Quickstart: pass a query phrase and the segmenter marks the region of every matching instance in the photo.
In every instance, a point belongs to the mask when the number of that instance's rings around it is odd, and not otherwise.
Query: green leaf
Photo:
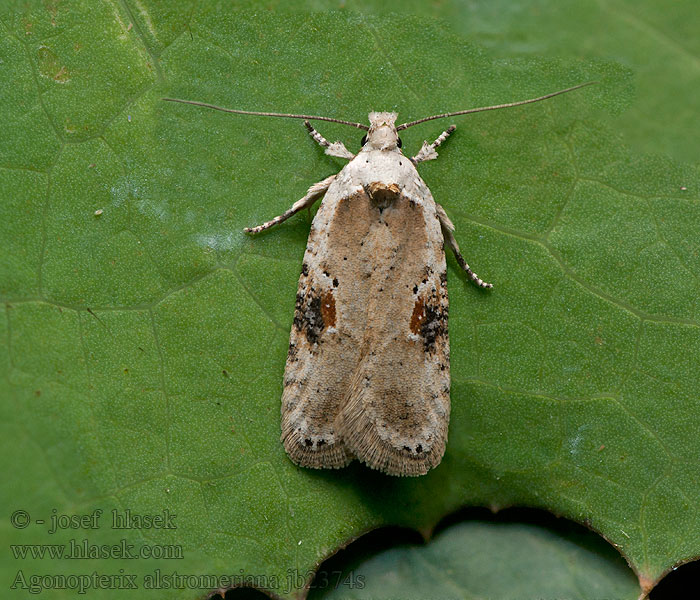
[[[623,132],[628,143],[639,152],[666,154],[679,160],[697,162],[700,151],[700,138],[692,124],[700,110],[700,67],[698,61],[700,42],[696,32],[699,5],[693,0],[675,0],[672,5],[654,0],[531,0],[526,2],[509,0],[450,0],[437,3],[420,0],[401,0],[401,13],[440,19],[446,28],[485,48],[497,56],[509,60],[516,56],[543,57],[572,57],[588,60],[614,60],[632,69],[636,94],[633,102],[609,121],[617,131]],[[399,9],[393,0],[349,0],[340,4],[346,9],[374,14],[376,19],[400,24],[403,17],[393,14]],[[336,0],[315,0],[302,4],[320,9],[338,8]],[[299,10],[299,4],[285,0],[265,3],[279,10]]]
[[[681,0],[670,5],[652,0],[608,0],[604,2],[568,0],[536,0],[532,2],[513,2],[498,0],[494,2],[479,2],[479,10],[473,12],[474,18],[460,18],[467,4],[463,2],[450,3],[454,19],[444,12],[440,15],[460,33],[505,58],[518,54],[541,56],[573,56],[591,59],[615,60],[633,69],[636,92],[635,101],[612,121],[613,126],[625,135],[627,142],[638,151],[646,153],[663,153],[680,160],[697,162],[700,151],[700,140],[691,124],[700,110],[700,98],[696,92],[700,86],[699,41],[695,31],[698,15],[698,4],[692,0]]]
[[[309,599],[371,599],[400,598],[404,600],[433,598],[470,600],[488,598],[530,600],[573,598],[580,600],[608,598],[636,600],[639,592],[638,583],[623,559],[603,540],[592,533],[561,522],[536,525],[514,521],[474,520],[450,526],[425,545],[407,544],[373,553],[369,556],[355,555],[334,557],[320,568],[314,581]]]
[[[8,512],[26,509],[33,523],[21,530],[5,522],[4,539],[13,544],[59,544],[87,538],[91,544],[171,545],[183,558],[74,560],[16,559],[4,567],[5,580],[44,574],[136,574],[142,597],[164,598],[162,592],[143,589],[155,572],[213,576],[172,584],[167,597],[188,598],[256,576],[255,583],[281,596],[299,596],[315,565],[354,536],[386,523],[428,530],[445,514],[465,505],[534,505],[588,524],[619,548],[647,587],[675,564],[698,556],[698,375],[698,169],[659,158],[637,158],[600,121],[602,113],[616,113],[630,94],[630,72],[613,62],[539,57],[497,57],[470,44],[441,23],[407,15],[387,19],[348,13],[228,12],[209,3],[127,1],[15,3],[0,12],[2,95],[0,262],[0,367],[5,454],[13,457],[0,494]],[[359,121],[372,109],[397,109],[405,120],[440,112],[531,97],[588,80],[601,84],[541,104],[462,118],[439,160],[421,166],[422,175],[457,226],[457,237],[471,266],[497,287],[487,295],[471,287],[449,257],[453,403],[448,450],[440,467],[421,479],[391,479],[357,465],[336,473],[295,468],[279,443],[279,401],[297,279],[310,221],[302,215],[255,239],[240,231],[282,212],[313,183],[342,168],[342,161],[325,156],[297,122],[228,115],[160,101],[165,95],[196,99],[243,109],[303,111]],[[111,510],[176,515],[176,529],[112,530]],[[54,514],[87,515],[104,510],[97,529],[66,529],[50,535],[37,519],[49,521]],[[414,152],[448,123],[431,123],[405,131],[404,148]],[[357,149],[359,133],[329,123],[321,133]]]

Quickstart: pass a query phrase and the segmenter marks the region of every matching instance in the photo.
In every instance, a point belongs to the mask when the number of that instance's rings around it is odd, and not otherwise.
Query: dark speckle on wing
[[[336,321],[336,310],[335,299],[332,291],[328,290],[320,294],[312,287],[308,287],[297,294],[294,320],[293,325],[298,331],[304,334],[310,345],[317,344],[324,330],[335,325]]]

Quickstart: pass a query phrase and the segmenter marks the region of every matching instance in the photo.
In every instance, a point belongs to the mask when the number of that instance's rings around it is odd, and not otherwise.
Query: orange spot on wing
[[[410,328],[411,332],[415,334],[419,334],[426,317],[425,306],[422,297],[416,300],[410,322]]]
[[[323,293],[321,297],[321,313],[324,325],[327,327],[334,327],[336,322],[336,313],[335,300],[332,291],[329,290]]]

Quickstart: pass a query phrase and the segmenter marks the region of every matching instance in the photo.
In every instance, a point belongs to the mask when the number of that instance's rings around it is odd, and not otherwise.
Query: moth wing
[[[359,361],[359,351],[364,327],[363,316],[355,310],[355,304],[364,302],[366,294],[362,285],[356,286],[354,247],[359,246],[368,226],[368,217],[349,224],[347,217],[347,205],[359,206],[356,196],[346,185],[336,182],[329,188],[312,223],[299,282],[285,374],[282,402],[282,442],[292,461],[301,466],[316,468],[341,468],[354,458],[345,445],[338,431],[336,422],[350,389],[352,377]]]
[[[440,462],[445,450],[450,410],[448,303],[444,242],[433,199],[425,185],[421,202],[398,193],[383,209],[367,202],[370,213],[368,222],[363,224],[364,236],[353,257],[353,267],[362,282],[357,308],[365,317],[357,364],[354,368],[346,402],[342,406],[336,427],[348,451],[369,466],[391,475],[421,476]],[[386,203],[388,191],[384,189],[381,197]]]

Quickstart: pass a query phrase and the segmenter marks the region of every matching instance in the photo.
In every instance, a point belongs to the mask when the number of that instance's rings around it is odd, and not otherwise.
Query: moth
[[[419,163],[437,158],[436,150],[456,128],[453,124],[431,143],[424,142],[419,152],[410,158],[403,154],[399,131],[427,121],[541,101],[595,83],[590,82],[527,100],[440,114],[397,125],[395,112],[371,112],[368,125],[321,116],[247,111],[224,108],[200,102],[170,98],[163,99],[238,114],[302,119],[311,136],[329,155],[350,161],[341,171],[311,186],[305,196],[282,214],[261,225],[243,230],[254,235],[278,224],[325,196],[312,222],[300,276],[285,372],[281,414],[282,442],[291,460],[299,466],[315,468],[342,468],[355,459],[391,476],[421,476],[440,463],[446,447],[450,410],[450,353],[448,331],[448,300],[445,246],[449,247],[469,279],[481,288],[492,288],[472,271],[461,253],[454,235],[455,228],[441,205],[437,203],[416,168]],[[357,154],[352,153],[340,142],[330,143],[310,124],[311,120],[341,123],[366,131]]]

